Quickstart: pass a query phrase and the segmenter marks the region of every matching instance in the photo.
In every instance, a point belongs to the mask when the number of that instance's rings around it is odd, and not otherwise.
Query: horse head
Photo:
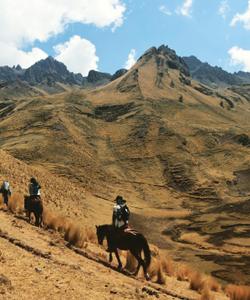
[[[96,232],[98,240],[98,243],[101,245],[103,245],[103,241],[106,235],[105,227],[103,226],[96,226]]]

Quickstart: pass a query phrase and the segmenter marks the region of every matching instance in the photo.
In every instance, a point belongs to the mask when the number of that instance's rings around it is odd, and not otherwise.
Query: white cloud
[[[161,5],[159,8],[160,11],[164,14],[169,16],[173,14],[171,12],[165,5]]]
[[[126,9],[124,4],[119,0],[62,0],[5,0],[1,0],[0,3],[0,41],[4,42],[13,43],[16,45],[21,45],[26,42],[33,42],[36,40],[45,41],[52,36],[62,32],[67,24],[77,22],[85,24],[92,24],[98,27],[113,26],[117,27],[123,24],[123,15]]]
[[[10,66],[19,64],[23,67],[26,68],[30,66],[39,60],[42,59],[46,58],[48,55],[42,50],[38,48],[32,48],[32,50],[28,52],[23,51],[16,48],[15,46],[7,44],[0,42],[1,55],[0,56],[0,66],[3,65],[8,65]]]
[[[187,17],[191,17],[192,8],[193,2],[193,0],[184,0],[183,4],[181,6],[177,7],[176,12],[177,14]]]
[[[21,50],[26,46],[31,46],[36,41],[45,42],[51,37],[63,32],[68,24],[74,23],[91,24],[100,28],[110,26],[113,30],[122,25],[124,18],[126,7],[122,0],[61,0],[0,0],[0,42],[4,45],[3,49],[14,48],[16,52],[30,58],[37,56],[33,53],[25,53]],[[1,57],[8,56],[8,53],[4,53],[1,48]],[[10,63],[8,61],[0,60],[4,64]],[[41,49],[37,49],[33,51],[41,53]],[[17,59],[13,57],[13,63]]]
[[[84,76],[88,74],[89,70],[97,70],[97,64],[99,59],[96,55],[96,49],[94,44],[87,40],[77,35],[74,36],[68,41],[63,44],[60,44],[54,47],[57,54],[55,58],[59,61],[63,62],[67,66],[69,70],[76,73],[80,73]]]
[[[228,0],[225,0],[221,1],[219,6],[218,13],[221,17],[222,16],[223,19],[226,19],[226,17],[229,11],[230,11],[230,7],[228,3]]]
[[[126,69],[130,69],[136,62],[136,57],[135,59],[136,54],[136,50],[135,49],[131,49],[130,54],[129,52],[128,58],[124,66]]]
[[[248,30],[250,30],[250,0],[248,2],[248,6],[247,10],[243,13],[242,14],[238,13],[234,16],[232,20],[230,25],[233,26],[235,26],[238,22],[243,23],[244,28]]]
[[[250,50],[246,50],[236,46],[233,46],[228,52],[231,58],[231,64],[236,66],[238,65],[242,67],[244,71],[249,72],[250,72]]]

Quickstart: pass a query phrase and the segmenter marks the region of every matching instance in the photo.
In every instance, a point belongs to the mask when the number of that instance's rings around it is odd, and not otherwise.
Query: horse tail
[[[147,240],[146,241],[145,237],[143,237],[143,249],[145,260],[146,268],[148,268],[151,262],[151,253]]]

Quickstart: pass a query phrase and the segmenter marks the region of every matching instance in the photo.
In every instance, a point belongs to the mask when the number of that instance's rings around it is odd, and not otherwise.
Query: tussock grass
[[[206,281],[206,284],[208,288],[212,291],[217,292],[221,291],[221,286],[216,279],[210,276]]]
[[[130,251],[127,251],[126,260],[126,262],[125,269],[132,273],[135,272],[137,265],[137,261],[133,255],[132,255]]]
[[[84,228],[84,232],[85,238],[87,242],[96,243],[97,243],[97,239],[96,234],[92,227],[88,226]]]
[[[8,209],[14,214],[17,213],[21,214],[24,210],[24,199],[21,194],[17,193],[14,193],[13,195],[9,197],[8,205]]]
[[[160,256],[160,252],[158,247],[152,244],[150,244],[149,246],[150,248],[152,258],[153,257],[159,257]]]
[[[194,290],[198,292],[201,292],[205,287],[205,280],[203,276],[198,272],[194,272],[190,277],[190,289]]]
[[[187,265],[178,265],[176,272],[176,274],[177,280],[182,281],[189,281],[189,279],[191,276],[193,272]]]
[[[211,292],[210,292],[208,287],[207,287],[203,289],[201,293],[201,298],[200,296],[199,300],[215,300],[215,298],[212,294],[211,296]]]
[[[148,271],[150,278],[156,282],[156,283],[161,284],[165,284],[166,281],[162,266],[160,259],[156,257],[152,257],[152,258]]]
[[[174,276],[175,274],[175,269],[174,262],[169,258],[165,256],[164,257],[160,257],[161,267],[162,265],[163,272],[169,276]]]
[[[231,299],[229,300],[250,300],[250,288],[249,286],[245,286],[233,285],[231,284],[227,286],[225,290],[226,295]]]
[[[81,230],[79,226],[76,225],[71,223],[68,228],[65,232],[64,239],[70,243],[70,244],[81,248],[82,247],[84,246],[84,242],[85,242],[83,231]]]

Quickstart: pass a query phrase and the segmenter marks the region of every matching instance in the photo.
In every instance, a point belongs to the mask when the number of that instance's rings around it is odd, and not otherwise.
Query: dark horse
[[[37,226],[41,226],[43,213],[43,204],[41,199],[40,196],[24,196],[24,207],[26,211],[29,218],[29,222],[31,222],[31,213],[33,212],[35,216],[35,225]]]
[[[122,264],[118,253],[118,249],[123,250],[129,250],[133,256],[137,259],[138,265],[134,274],[137,275],[141,266],[143,267],[144,275],[147,280],[149,280],[149,276],[147,270],[150,264],[151,260],[151,253],[146,238],[141,234],[137,232],[133,231],[126,230],[124,231],[117,229],[112,225],[101,225],[96,227],[96,231],[99,245],[102,245],[105,237],[106,237],[108,245],[108,252],[110,252],[110,262],[112,259],[112,252],[114,252],[116,256],[118,263],[118,269],[122,269]],[[142,249],[144,253],[144,259],[142,259],[141,255]]]

